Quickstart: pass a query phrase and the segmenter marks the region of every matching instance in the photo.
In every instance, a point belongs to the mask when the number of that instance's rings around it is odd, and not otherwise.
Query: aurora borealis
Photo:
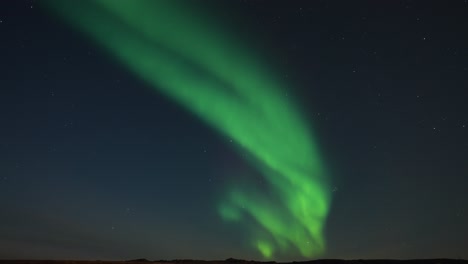
[[[205,263],[242,263],[235,260],[269,261],[279,263],[324,259],[327,264],[335,259],[355,260],[408,259],[468,259],[468,192],[468,165],[468,128],[467,3],[463,1],[411,1],[207,0],[13,0],[0,3],[0,260],[117,260],[201,260]]]
[[[201,21],[202,14],[194,14],[180,6],[181,2],[169,1],[126,1],[103,0],[97,1],[63,2],[56,1],[50,3],[55,10],[97,41],[131,70],[158,90],[179,103],[227,137],[233,139],[240,147],[240,151],[251,152],[253,165],[258,168],[269,184],[268,189],[274,194],[270,196],[243,188],[230,186],[219,206],[220,215],[225,219],[237,221],[244,217],[254,218],[255,226],[251,242],[267,260],[275,257],[276,252],[295,250],[304,257],[318,257],[325,249],[323,230],[330,203],[331,190],[314,140],[306,122],[302,119],[297,107],[284,94],[282,84],[270,72],[265,70],[255,51],[240,49],[242,45],[230,41],[229,32],[221,33],[211,25],[216,21]]]

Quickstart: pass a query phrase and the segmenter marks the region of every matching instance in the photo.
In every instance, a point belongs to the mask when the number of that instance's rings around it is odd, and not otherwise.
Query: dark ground
[[[275,262],[267,262],[251,261],[232,259],[228,259],[224,261],[179,260],[166,261],[166,260],[151,261],[144,259],[136,259],[138,260],[120,261],[102,261],[98,260],[94,261],[85,261],[63,260],[0,260],[0,264],[8,263],[15,264],[44,264],[48,263],[55,264],[123,264],[127,263],[136,264],[142,263],[149,264],[147,263],[164,264],[229,264],[233,263],[256,264],[264,264],[277,263]],[[424,264],[428,263],[431,264],[468,264],[468,260],[458,259],[425,259],[403,260],[392,260],[388,259],[374,260],[351,260],[329,259],[322,259],[324,260],[319,260],[295,262],[277,262],[285,264],[291,263],[302,264],[332,264],[336,263],[343,264]]]

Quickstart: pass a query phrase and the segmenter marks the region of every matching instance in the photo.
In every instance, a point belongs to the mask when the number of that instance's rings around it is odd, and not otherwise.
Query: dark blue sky
[[[57,259],[127,259],[131,258],[166,259],[184,258],[213,259],[237,258],[258,259],[258,254],[245,243],[246,235],[242,227],[223,222],[215,210],[215,202],[224,183],[232,180],[236,172],[255,171],[237,153],[231,143],[182,108],[152,90],[72,28],[42,10],[38,1],[1,1],[0,9],[0,258]],[[267,58],[293,86],[289,92],[300,102],[309,121],[316,130],[327,164],[333,175],[333,201],[326,229],[328,249],[325,258],[468,258],[468,103],[468,4],[464,0],[442,1],[407,1],[371,1],[199,1],[201,6],[226,22],[251,34],[253,45],[262,45]]]

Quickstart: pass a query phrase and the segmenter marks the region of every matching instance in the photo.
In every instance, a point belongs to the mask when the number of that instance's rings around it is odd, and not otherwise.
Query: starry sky
[[[150,80],[129,65],[133,55],[123,59],[109,50],[112,34],[103,32],[104,45],[89,33],[51,11],[44,1],[0,1],[0,259],[200,259],[225,259],[229,257],[248,259],[300,260],[314,258],[468,258],[468,78],[468,4],[466,0],[436,1],[298,1],[190,1],[189,13],[193,18],[206,17],[212,35],[204,35],[192,42],[194,50],[207,42],[205,49],[227,51],[248,51],[250,61],[264,66],[260,70],[229,53],[219,61],[238,66],[222,72],[225,83],[242,83],[239,94],[228,86],[225,99],[203,104],[203,111],[187,103],[203,95],[201,88],[186,81],[192,99],[185,101],[170,93],[175,89]],[[306,185],[319,186],[306,196],[303,211],[318,213],[317,201],[325,201],[323,212],[319,214],[320,232],[312,232],[311,239],[324,242],[324,250],[314,251],[318,244],[299,239],[282,244],[283,234],[317,226],[314,220],[302,222],[284,200],[295,203]],[[276,184],[284,170],[272,175],[269,170],[275,169],[260,152],[258,145],[277,163],[305,162],[324,165],[326,176],[320,175],[316,166],[301,168],[306,180],[299,185]],[[196,55],[190,55],[192,45],[176,47],[179,42],[161,42],[154,52],[169,61],[190,60],[197,65]],[[211,68],[187,66],[184,61],[175,68],[175,80],[212,80],[222,65]],[[223,210],[231,186],[248,193],[238,209],[251,217],[244,221],[226,221],[234,215]],[[277,220],[288,228],[266,228],[254,212],[268,212],[268,220]],[[179,31],[193,26],[181,17],[171,28],[185,42],[191,35]],[[273,241],[274,255],[269,257],[264,246],[252,245],[252,237]],[[241,115],[225,102],[247,97],[241,108],[248,114]],[[303,151],[297,139],[314,147],[312,151]],[[250,114],[269,109],[254,122]],[[224,35],[226,42],[208,42]],[[215,26],[221,29],[218,37],[211,28]],[[281,83],[277,89],[264,83]],[[240,128],[241,134],[233,133],[234,128]]]

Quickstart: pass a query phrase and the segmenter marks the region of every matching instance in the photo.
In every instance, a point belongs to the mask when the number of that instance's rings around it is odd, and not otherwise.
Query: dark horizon
[[[375,264],[398,263],[406,263],[417,264],[421,263],[436,264],[457,263],[461,264],[468,263],[468,260],[462,259],[437,258],[431,259],[319,259],[299,261],[279,262],[273,260],[269,261],[259,261],[230,258],[223,260],[202,260],[186,259],[164,260],[149,260],[142,258],[137,259],[123,260],[0,260],[0,264],[3,262],[21,264],[41,264],[42,262],[65,263],[71,264],[74,263],[143,263],[277,263],[281,264],[292,263],[304,263],[329,264],[346,263],[350,264],[357,263],[371,263]]]

